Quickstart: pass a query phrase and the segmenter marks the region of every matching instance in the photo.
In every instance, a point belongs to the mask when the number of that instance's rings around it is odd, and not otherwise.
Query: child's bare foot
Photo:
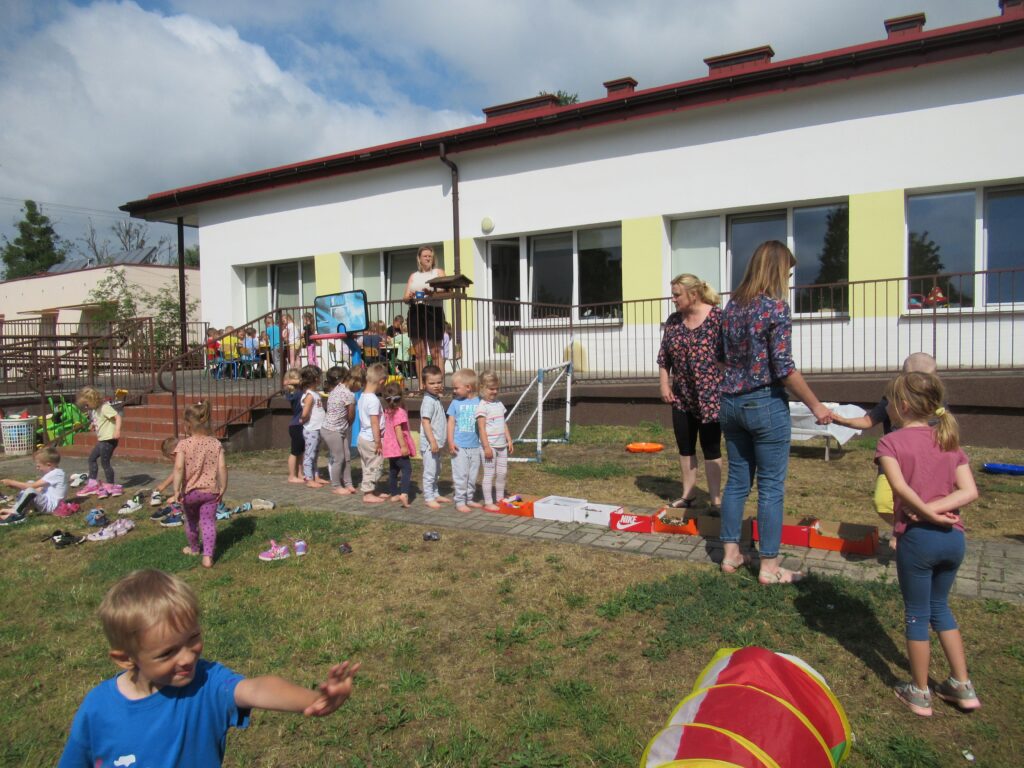
[[[346,486],[345,489],[349,494],[355,494],[357,493],[357,489],[353,486]]]
[[[377,503],[382,503],[386,500],[372,493],[368,493],[363,495],[363,502],[366,503],[376,504]]]
[[[322,485],[312,480],[307,480],[303,483],[305,483],[306,487],[314,489],[319,489]]]
[[[500,507],[494,504],[487,504],[483,506],[484,510],[491,512],[500,512]]]
[[[288,483],[304,484],[306,481],[301,477],[289,477],[287,481]]]
[[[441,504],[449,504],[453,501],[447,497],[439,496],[434,500]]]
[[[404,508],[409,508],[410,506],[409,499],[408,495],[403,493],[394,498],[401,502],[401,506]]]
[[[202,566],[205,568],[213,568],[213,558],[210,556],[203,556],[201,562]]]
[[[389,500],[393,503],[401,502],[403,497],[403,495],[399,494],[395,494],[397,495],[390,496]]]
[[[455,507],[456,511],[464,513],[468,513],[472,511],[470,507],[465,504],[460,504]]]
[[[386,500],[390,498],[390,494],[382,492],[377,494],[378,497],[382,500]]]
[[[182,549],[182,554],[190,556],[198,556],[200,552],[194,551],[189,547],[187,546]]]
[[[432,509],[440,509],[441,505],[435,500],[429,500],[425,502],[426,506]]]
[[[347,488],[338,487],[332,489],[332,493],[343,496],[351,495],[355,491]]]
[[[472,501],[468,501],[467,505],[472,508],[478,509],[482,508],[482,504]]]
[[[317,478],[313,481],[319,486],[324,486],[330,484],[330,481],[322,478]]]

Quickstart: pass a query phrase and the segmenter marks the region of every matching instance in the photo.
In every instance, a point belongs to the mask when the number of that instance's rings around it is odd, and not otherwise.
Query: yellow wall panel
[[[337,252],[314,255],[317,295],[319,296],[342,291],[341,268],[341,255]]]
[[[900,189],[849,196],[849,282],[905,277],[905,235],[906,229],[904,191]],[[851,286],[851,317],[879,317],[899,315],[902,309],[900,283],[899,279],[883,283]]]
[[[649,299],[666,293],[665,287],[661,286],[665,240],[665,225],[661,216],[622,220],[622,296],[624,301]],[[643,316],[650,302],[636,305],[626,305],[623,322],[627,325],[651,321]]]
[[[466,291],[468,296],[480,296],[483,292],[483,287],[478,285],[475,275],[475,268],[477,252],[476,244],[472,238],[460,238],[460,273],[474,282]],[[454,240],[444,240],[443,244],[444,254],[444,268],[447,275],[456,274]],[[474,329],[473,311],[480,305],[474,302],[464,303],[461,318],[462,330],[466,331]],[[446,320],[454,325],[453,302],[449,301],[445,303]]]

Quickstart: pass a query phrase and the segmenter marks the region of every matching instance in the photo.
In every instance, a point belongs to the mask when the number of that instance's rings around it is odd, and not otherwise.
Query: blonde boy
[[[448,409],[448,446],[452,456],[452,470],[456,510],[465,513],[482,506],[473,500],[476,482],[481,467],[481,445],[477,428],[476,413],[480,400],[477,394],[477,373],[471,368],[460,368],[452,377],[454,397]]]
[[[376,363],[367,367],[365,387],[357,405],[360,428],[357,445],[362,467],[362,478],[360,488],[365,503],[379,503],[388,499],[388,494],[378,494],[374,493],[383,465],[380,425],[381,417],[381,404],[377,393],[387,376],[387,369],[382,363]]]
[[[4,484],[20,490],[14,505],[0,514],[0,525],[16,524],[25,521],[32,506],[41,514],[53,514],[64,499],[67,491],[67,482],[66,473],[59,466],[61,459],[60,453],[54,448],[46,447],[38,450],[33,454],[36,469],[41,473],[41,477],[35,481],[25,482],[9,479],[0,480]]]
[[[217,766],[222,764],[228,728],[247,728],[251,709],[255,708],[325,716],[339,708],[351,694],[359,664],[341,663],[330,668],[327,680],[312,691],[275,676],[247,678],[201,656],[203,644],[198,603],[194,591],[178,577],[156,570],[139,570],[116,582],[100,605],[99,616],[110,646],[109,656],[123,672],[90,690],[75,716],[58,768],[91,768],[95,766]]]

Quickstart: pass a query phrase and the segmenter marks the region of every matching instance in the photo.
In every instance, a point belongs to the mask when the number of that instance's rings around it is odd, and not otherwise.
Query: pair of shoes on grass
[[[935,693],[940,699],[952,704],[962,711],[969,712],[980,708],[981,704],[971,681],[962,682],[951,677],[936,686]],[[893,687],[896,697],[918,716],[927,717],[933,715],[931,691],[927,687],[923,690],[916,687],[910,681]]]
[[[153,512],[150,516],[150,520],[157,522],[159,522],[173,515],[180,515],[182,512],[182,507],[178,502],[174,502]]]
[[[135,527],[134,521],[127,518],[121,518],[91,534],[86,537],[88,541],[106,541],[126,534]]]
[[[143,505],[142,501],[143,497],[142,493],[138,493],[129,499],[119,508],[118,513],[120,515],[128,515],[133,514],[143,509]]]
[[[275,540],[270,539],[270,547],[265,551],[258,554],[259,559],[266,562],[286,559],[290,557],[291,553],[287,544],[279,545]],[[308,550],[308,546],[304,540],[293,540],[292,543],[294,550],[296,556],[301,557],[307,554]]]

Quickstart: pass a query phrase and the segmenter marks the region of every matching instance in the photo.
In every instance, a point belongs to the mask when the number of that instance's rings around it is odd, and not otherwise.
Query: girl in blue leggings
[[[928,676],[930,656],[929,625],[936,631],[950,668],[950,677],[936,686],[935,694],[966,712],[982,706],[969,678],[961,634],[947,601],[965,552],[964,527],[958,510],[979,496],[965,453],[960,448],[957,422],[944,406],[945,390],[937,375],[915,372],[901,374],[888,386],[888,416],[901,427],[881,439],[875,457],[893,490],[894,499],[897,575],[905,606],[905,634],[912,680],[895,687],[896,696],[918,716],[931,716],[932,710]]]

